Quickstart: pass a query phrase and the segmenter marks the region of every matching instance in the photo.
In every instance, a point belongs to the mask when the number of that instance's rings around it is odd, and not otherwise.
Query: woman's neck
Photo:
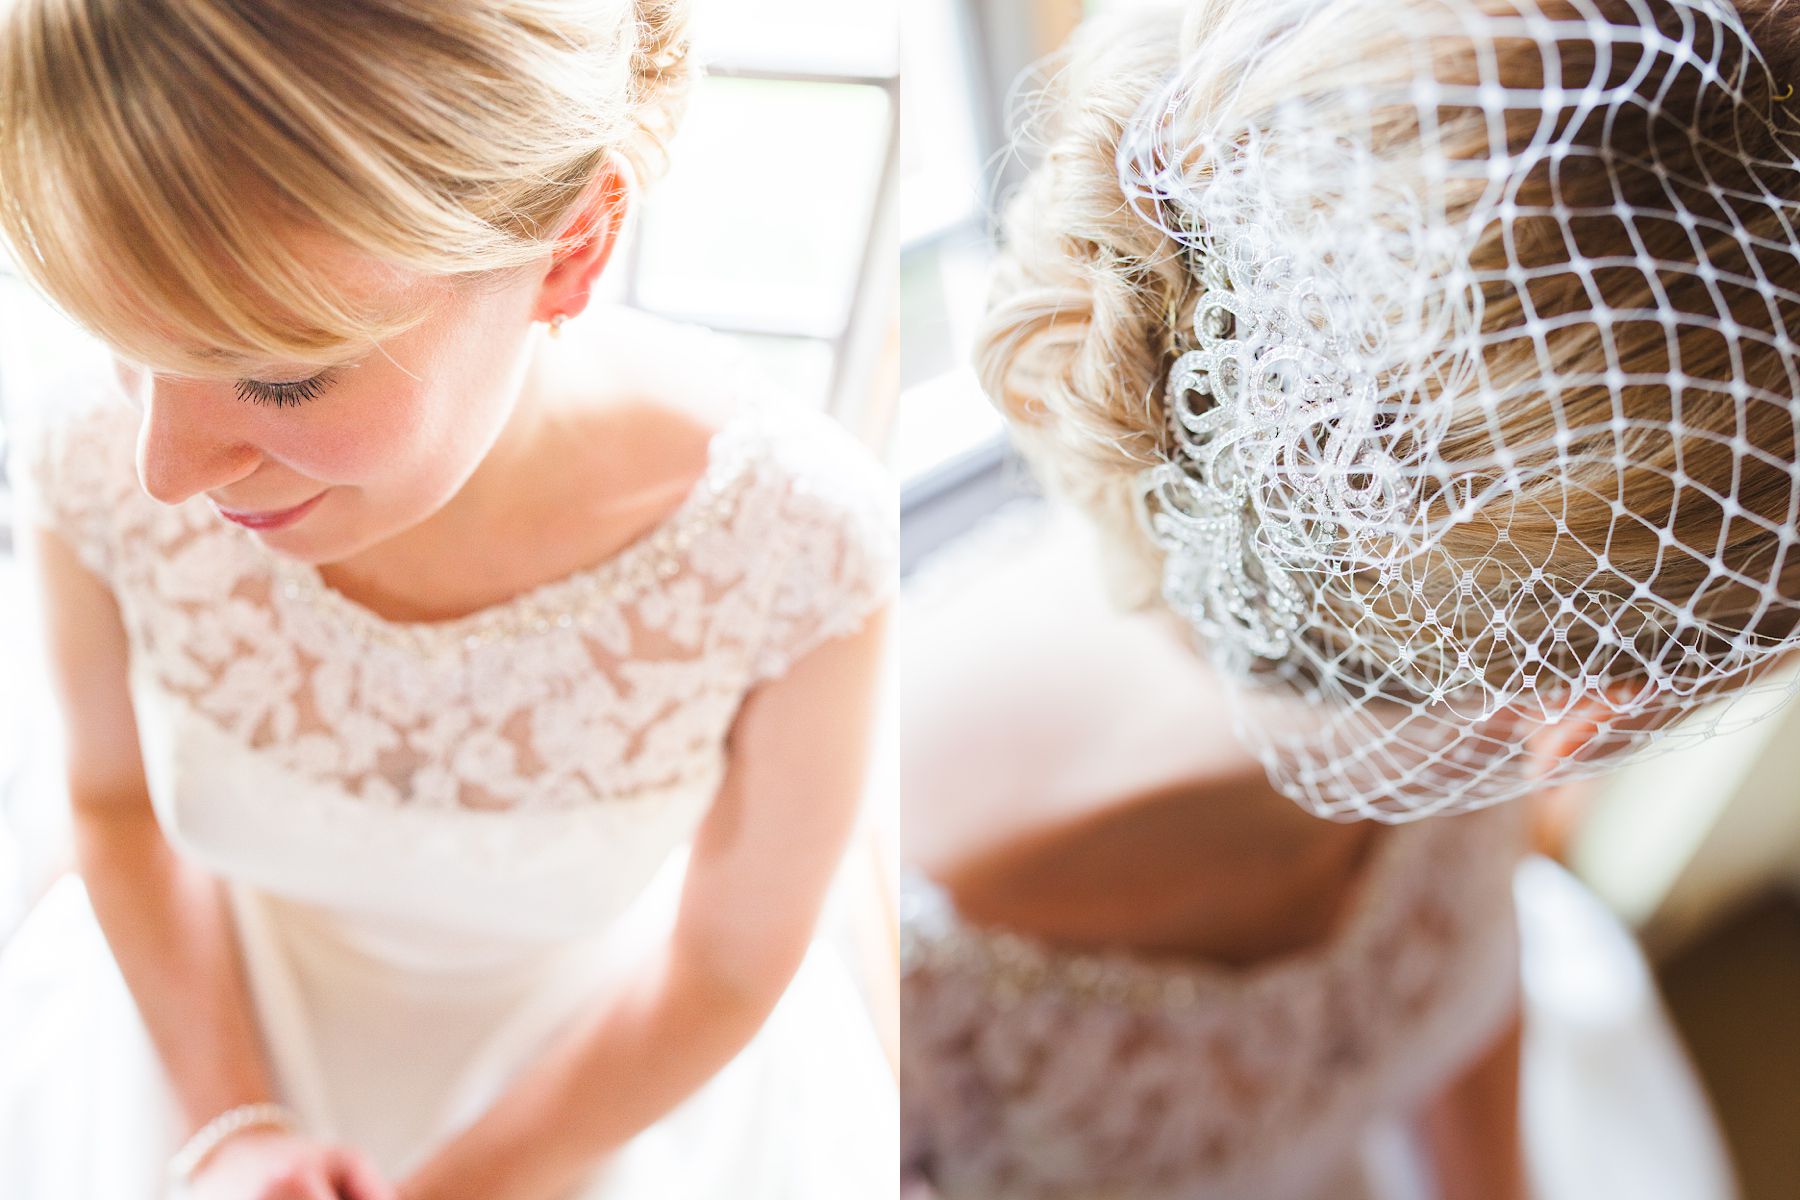
[[[516,402],[485,456],[452,498],[424,521],[350,559],[332,564],[322,572],[328,585],[394,620],[445,620],[486,607],[607,560],[663,520],[689,495],[708,460],[714,418],[657,359],[677,354],[648,335],[641,318],[627,318],[594,328],[594,336],[541,343],[520,368]],[[482,564],[479,572],[467,569],[472,557]]]
[[[505,530],[531,526],[530,510],[539,500],[544,447],[554,425],[553,403],[532,354],[517,373],[516,396],[490,447],[454,494],[425,519],[350,556],[321,567],[321,574],[333,587],[401,619],[435,619],[446,614],[428,611],[437,605],[413,595],[421,581],[449,608],[481,606],[483,597],[449,597],[432,582],[446,563],[466,563],[470,546],[483,546],[484,575],[504,575],[504,564],[498,561],[506,546]]]

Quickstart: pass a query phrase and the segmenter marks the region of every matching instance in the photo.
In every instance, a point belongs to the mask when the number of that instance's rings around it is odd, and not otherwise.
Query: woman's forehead
[[[305,290],[331,297],[338,309],[363,315],[370,329],[390,329],[397,325],[411,326],[439,309],[449,298],[449,282],[401,267],[316,230],[285,230],[278,238],[285,252],[270,258],[299,264],[305,276]],[[333,342],[314,342],[304,355],[199,341],[170,322],[144,311],[140,327],[146,344],[167,348],[164,362],[145,365],[177,369],[182,373],[241,377],[256,376],[279,368],[340,366],[365,356],[375,344],[376,337],[342,337]],[[233,263],[230,269],[246,293],[267,292],[268,281],[255,263]]]

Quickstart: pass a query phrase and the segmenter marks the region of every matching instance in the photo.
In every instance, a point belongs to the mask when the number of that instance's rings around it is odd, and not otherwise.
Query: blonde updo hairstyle
[[[180,373],[218,373],[218,359],[318,363],[406,329],[425,315],[416,297],[376,304],[351,300],[326,276],[316,238],[370,256],[403,278],[448,277],[475,284],[543,260],[582,232],[574,208],[615,154],[642,181],[658,175],[694,73],[688,42],[689,0],[0,0],[0,232],[24,274],[66,312],[129,358]]]
[[[1204,67],[1208,51],[1265,0],[1195,0],[1166,8],[1130,7],[1089,21],[1048,68],[1048,81],[1036,94],[1027,136],[1042,158],[1005,210],[1003,255],[975,359],[984,388],[1011,421],[1017,442],[1048,482],[1095,515],[1115,562],[1111,580],[1128,602],[1154,602],[1158,557],[1134,510],[1135,478],[1165,456],[1169,425],[1164,387],[1200,293],[1191,258],[1123,196],[1115,154],[1126,127],[1177,68]],[[1537,494],[1507,495],[1444,538],[1445,559],[1457,570],[1510,553],[1554,579],[1586,581],[1603,575],[1622,601],[1638,580],[1712,625],[1782,637],[1800,600],[1800,556],[1767,529],[1791,523],[1796,502],[1794,413],[1760,403],[1746,415],[1724,399],[1734,380],[1784,397],[1797,394],[1787,326],[1800,322],[1800,254],[1762,253],[1754,270],[1730,232],[1702,221],[1692,235],[1673,220],[1641,222],[1647,252],[1659,260],[1719,263],[1725,308],[1746,332],[1734,343],[1698,325],[1682,325],[1676,340],[1656,321],[1622,322],[1609,332],[1624,372],[1678,369],[1704,386],[1678,412],[1684,435],[1641,440],[1628,454],[1638,469],[1615,470],[1610,441],[1585,474],[1533,481]],[[1293,94],[1392,81],[1415,64],[1399,31],[1445,9],[1435,0],[1319,3],[1236,95],[1253,112]],[[1743,160],[1786,161],[1761,123],[1737,124],[1728,104],[1699,102],[1678,83],[1663,100],[1700,135],[1692,144],[1659,147],[1695,176],[1752,193]],[[1485,355],[1488,378],[1527,392],[1546,369],[1597,375],[1595,328],[1576,324],[1547,336],[1548,365],[1533,354],[1530,338],[1491,338]],[[1593,272],[1614,309],[1657,309],[1652,279],[1683,314],[1718,310],[1702,272],[1663,269],[1653,278],[1639,271]],[[1737,7],[1775,79],[1800,79],[1800,12],[1770,0],[1748,0]],[[1754,577],[1780,563],[1781,614],[1758,608],[1748,590],[1711,577],[1701,556],[1667,554],[1658,527],[1666,524],[1683,547],[1706,547]],[[1448,395],[1460,407],[1440,450],[1450,467],[1491,457],[1497,437],[1478,406]],[[1346,614],[1341,629],[1305,629],[1302,636],[1340,648],[1405,645],[1422,634],[1397,613],[1383,636],[1366,615]],[[1502,409],[1503,437],[1514,445],[1540,443],[1557,422],[1546,401],[1527,398]],[[1558,398],[1563,428],[1604,427],[1614,399],[1606,388],[1563,388]],[[1533,277],[1528,298],[1540,313],[1590,308],[1573,270]],[[1521,39],[1494,47],[1498,77],[1508,87],[1544,85],[1538,48]],[[1562,234],[1520,223],[1511,256],[1527,266],[1568,261]],[[1434,145],[1452,158],[1486,155],[1490,131],[1479,120],[1445,121]],[[1582,254],[1633,253],[1624,223],[1593,217],[1576,229]],[[1586,7],[1634,20],[1624,0],[1588,4],[1484,1],[1483,8],[1577,19]],[[1495,286],[1485,296],[1482,333],[1496,335],[1525,322],[1520,294]],[[1602,171],[1558,180],[1558,195],[1573,207],[1611,205]],[[1418,157],[1419,121],[1402,119],[1378,132],[1398,170]],[[1670,414],[1669,389],[1631,385],[1623,398],[1634,414]],[[1158,113],[1161,120],[1204,127],[1215,94],[1201,86],[1184,97],[1195,110]],[[1510,261],[1497,224],[1475,246],[1472,262],[1491,271]],[[1626,200],[1656,208],[1660,183],[1646,171],[1626,178]],[[1592,48],[1563,44],[1566,78],[1596,74]],[[1434,45],[1440,78],[1474,62],[1470,48]],[[1703,218],[1720,204],[1701,187],[1681,183],[1680,205]],[[1745,219],[1750,235],[1792,243],[1769,209]],[[1729,280],[1759,271],[1783,294],[1778,301]],[[1542,172],[1522,183],[1521,204],[1551,202]],[[1751,71],[1748,102],[1773,112],[1766,79]],[[1499,652],[1484,672],[1494,679],[1516,676],[1520,665]],[[1725,146],[1749,130],[1741,155],[1693,149],[1708,137]],[[1589,534],[1610,535],[1607,563],[1582,544]],[[1759,525],[1722,507],[1706,490],[1734,499]],[[1626,499],[1636,520],[1614,521],[1614,501]],[[1677,492],[1668,477],[1683,472],[1695,485]],[[1498,548],[1492,531],[1504,523],[1512,541]],[[1735,437],[1759,453],[1732,454]],[[1573,634],[1570,654],[1592,653]]]

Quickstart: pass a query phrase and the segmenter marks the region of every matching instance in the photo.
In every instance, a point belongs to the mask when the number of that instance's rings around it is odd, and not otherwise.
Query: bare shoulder
[[[608,478],[636,480],[641,487],[653,488],[659,484],[692,485],[705,469],[712,439],[729,418],[728,410],[689,405],[681,397],[661,392],[630,395],[572,411],[567,422],[568,445]]]
[[[610,482],[614,500],[685,491],[705,470],[713,437],[732,419],[737,403],[718,382],[725,367],[717,334],[622,309],[607,310],[578,341],[567,339],[546,355],[550,392],[557,398],[554,433],[566,461],[579,464],[584,479]]]

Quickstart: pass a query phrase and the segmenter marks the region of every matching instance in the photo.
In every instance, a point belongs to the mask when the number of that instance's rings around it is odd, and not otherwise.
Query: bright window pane
[[[703,0],[696,24],[701,31],[702,49],[706,59],[776,70],[797,70],[886,77],[896,71],[897,0]]]
[[[901,364],[903,392],[898,416],[896,468],[905,482],[1001,434],[1001,421],[980,392],[970,361],[974,334],[985,306],[991,250],[980,228],[965,228],[964,232],[912,248],[903,258],[901,292],[905,335]]]
[[[888,133],[888,98],[881,88],[854,85],[716,78],[703,84],[679,137],[673,173],[650,198],[643,228],[638,300],[645,308],[718,326],[782,330],[830,339],[840,334],[865,246]]]
[[[978,150],[974,132],[978,117],[962,18],[947,0],[917,0],[901,32],[904,70],[900,207],[903,242],[915,242],[977,215],[982,205]]]

